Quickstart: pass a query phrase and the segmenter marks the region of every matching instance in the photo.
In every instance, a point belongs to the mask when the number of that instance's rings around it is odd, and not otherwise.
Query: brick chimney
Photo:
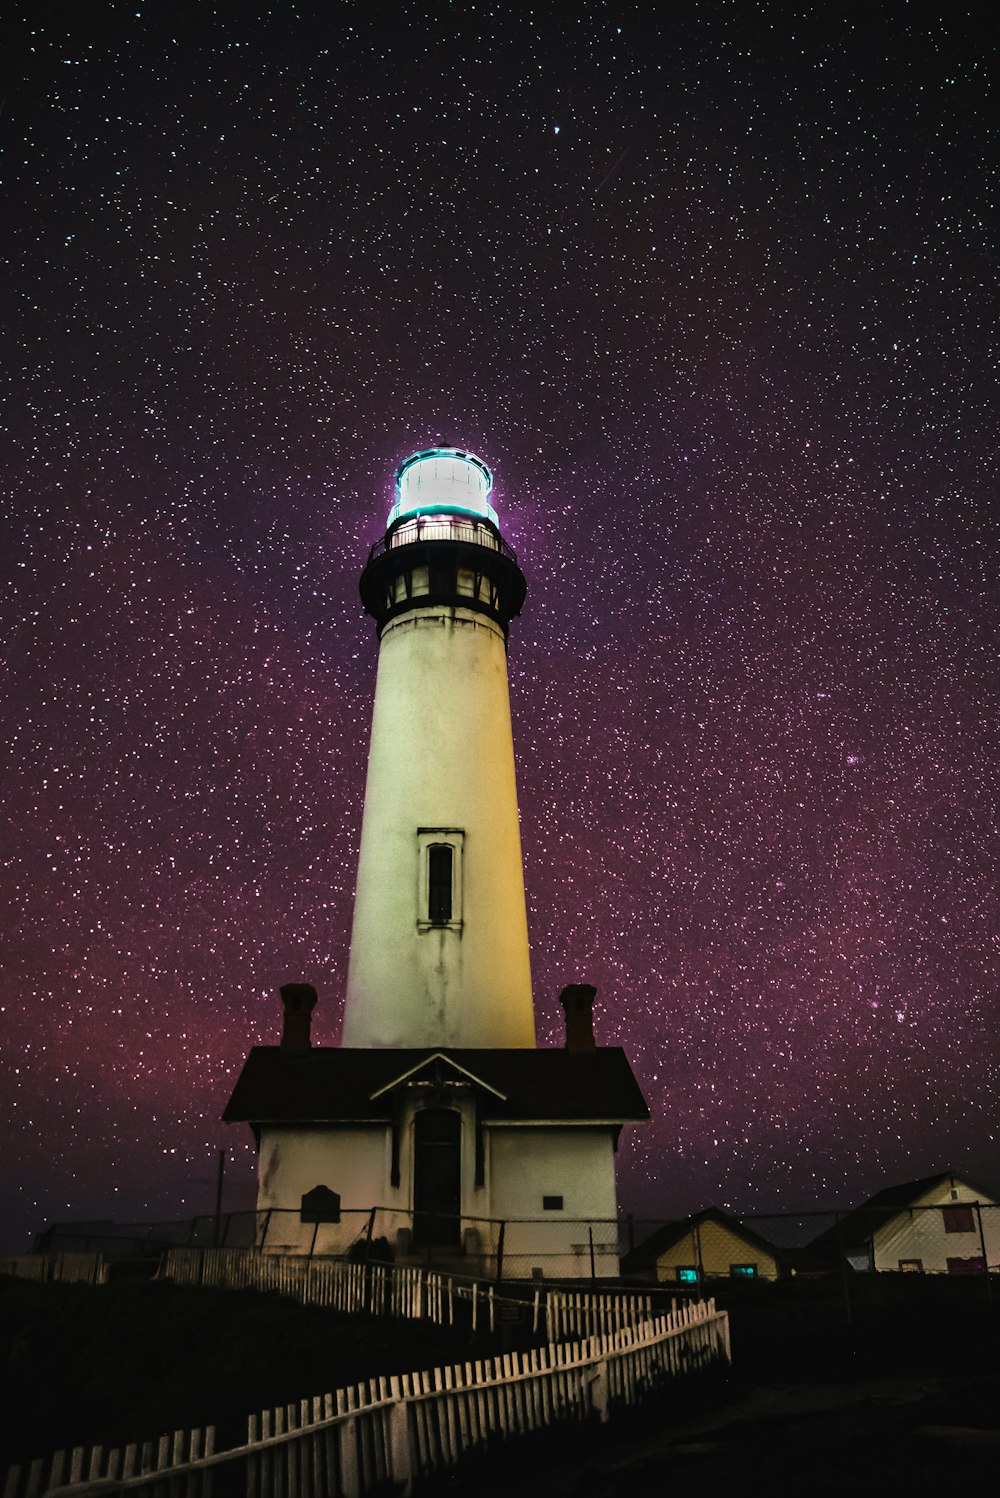
[[[596,1046],[593,1028],[593,1005],[597,990],[593,986],[585,984],[574,984],[564,988],[559,998],[565,1012],[566,1029],[565,1034],[565,1049],[573,1051],[594,1050]]]
[[[284,1007],[284,1019],[280,1048],[291,1051],[303,1051],[311,1048],[311,1015],[317,1001],[316,988],[307,984],[286,984],[281,987],[280,991]]]

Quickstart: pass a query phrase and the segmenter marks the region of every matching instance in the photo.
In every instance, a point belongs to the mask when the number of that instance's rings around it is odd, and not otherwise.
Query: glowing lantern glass
[[[476,456],[453,448],[436,448],[414,454],[403,463],[396,474],[397,499],[388,516],[388,527],[407,517],[432,514],[465,514],[487,519],[495,525],[498,517],[489,502],[493,476],[486,464]]]

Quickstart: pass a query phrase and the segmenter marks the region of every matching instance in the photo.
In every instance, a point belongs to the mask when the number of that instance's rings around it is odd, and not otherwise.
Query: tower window
[[[452,918],[453,900],[453,849],[446,845],[432,845],[428,851],[428,920],[435,925],[447,924]]]
[[[417,833],[418,872],[416,911],[416,925],[421,932],[444,928],[450,931],[460,932],[463,924],[462,902],[464,829],[445,827],[419,827]]]

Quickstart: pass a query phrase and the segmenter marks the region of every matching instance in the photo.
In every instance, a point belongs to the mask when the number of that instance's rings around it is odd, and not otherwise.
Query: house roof
[[[622,1269],[626,1273],[649,1268],[666,1252],[706,1222],[718,1224],[756,1249],[764,1252],[777,1262],[784,1263],[787,1257],[782,1250],[736,1218],[716,1207],[710,1207],[688,1217],[663,1225],[623,1258]]]
[[[422,1083],[432,1086],[465,1085],[477,1092],[483,1122],[536,1123],[557,1122],[615,1124],[646,1121],[650,1113],[622,1049],[606,1046],[589,1051],[461,1048],[352,1049],[324,1047],[301,1051],[274,1046],[252,1048],[223,1115],[223,1120],[261,1123],[389,1122],[393,1115],[395,1090]]]
[[[846,1214],[814,1239],[808,1247],[810,1252],[834,1252],[867,1243],[874,1233],[900,1212],[915,1205],[924,1196],[940,1185],[960,1183],[973,1191],[987,1204],[995,1200],[993,1195],[958,1171],[945,1170],[927,1177],[886,1187]]]

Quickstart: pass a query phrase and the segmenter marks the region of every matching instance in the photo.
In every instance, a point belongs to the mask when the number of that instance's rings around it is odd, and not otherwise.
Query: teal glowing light
[[[390,512],[387,523],[390,527],[399,520],[417,515],[451,513],[465,514],[487,519],[496,525],[498,517],[488,501],[492,486],[492,475],[487,465],[477,456],[455,448],[440,447],[418,452],[406,459],[396,473],[397,500]]]

